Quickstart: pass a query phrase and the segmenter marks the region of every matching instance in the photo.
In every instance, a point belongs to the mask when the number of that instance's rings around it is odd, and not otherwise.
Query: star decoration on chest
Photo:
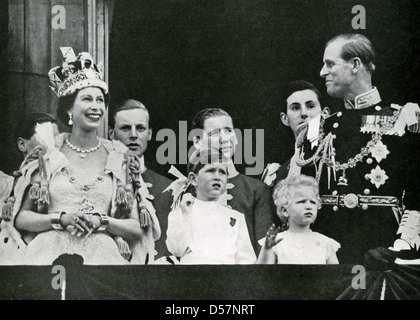
[[[373,184],[379,189],[380,186],[384,184],[389,177],[385,174],[387,173],[377,165],[376,168],[372,169],[370,173],[366,175],[366,179],[371,181],[370,182]]]
[[[388,154],[390,153],[386,145],[381,142],[383,141],[377,141],[375,145],[370,149],[370,151],[372,155],[378,163],[387,157]]]

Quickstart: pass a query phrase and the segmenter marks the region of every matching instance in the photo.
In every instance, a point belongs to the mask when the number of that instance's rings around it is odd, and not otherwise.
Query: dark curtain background
[[[155,133],[162,128],[170,128],[178,132],[178,120],[187,120],[189,125],[194,114],[205,107],[222,107],[233,117],[235,127],[242,129],[264,129],[265,162],[284,162],[291,156],[293,141],[291,131],[280,123],[279,117],[282,87],[292,80],[303,79],[314,83],[326,97],[324,80],[319,76],[325,43],[339,33],[361,32],[370,38],[377,50],[377,68],[373,80],[383,96],[390,96],[395,103],[420,102],[419,71],[419,1],[375,1],[299,0],[265,1],[253,0],[245,1],[223,0],[216,1],[184,0],[152,0],[130,1],[119,0],[115,2],[115,7],[110,38],[110,88],[113,102],[128,98],[135,98],[144,103],[150,110]],[[351,12],[353,5],[363,5],[366,10],[366,30],[354,30],[351,23],[354,16]],[[156,165],[155,151],[163,142],[155,142],[150,143],[146,158],[148,166],[165,173],[168,167]],[[342,105],[340,101],[325,97],[324,106],[336,107]]]

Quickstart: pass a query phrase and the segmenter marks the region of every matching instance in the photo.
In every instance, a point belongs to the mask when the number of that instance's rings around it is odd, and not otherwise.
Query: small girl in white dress
[[[257,261],[258,264],[339,264],[336,253],[340,246],[338,242],[317,232],[313,232],[309,226],[315,221],[320,204],[317,181],[313,178],[305,175],[301,175],[296,177],[294,176],[281,181],[276,186],[273,195],[274,201],[277,207],[277,212],[281,220],[288,220],[288,230],[279,233],[279,229],[273,225],[267,233],[266,239],[261,241],[262,248]]]
[[[169,215],[166,244],[169,251],[180,260],[180,264],[255,264],[256,258],[249,236],[244,214],[218,203],[219,196],[223,194],[226,188],[228,171],[226,163],[222,163],[220,154],[205,150],[196,152],[192,157],[188,165],[189,181],[195,188],[197,197],[193,198],[190,193],[186,193],[176,198],[175,205],[181,199],[179,203]]]

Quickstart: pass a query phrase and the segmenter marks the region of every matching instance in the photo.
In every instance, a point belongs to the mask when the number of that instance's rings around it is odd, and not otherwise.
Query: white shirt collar
[[[140,163],[141,173],[144,173],[147,169],[145,165],[144,157],[143,154],[140,158]]]

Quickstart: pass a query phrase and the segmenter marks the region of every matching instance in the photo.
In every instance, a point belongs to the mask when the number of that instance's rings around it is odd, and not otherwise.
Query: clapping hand
[[[283,240],[283,237],[282,236],[277,238],[277,236],[280,231],[280,227],[277,227],[273,224],[268,231],[266,235],[265,246],[266,249],[270,249]]]

